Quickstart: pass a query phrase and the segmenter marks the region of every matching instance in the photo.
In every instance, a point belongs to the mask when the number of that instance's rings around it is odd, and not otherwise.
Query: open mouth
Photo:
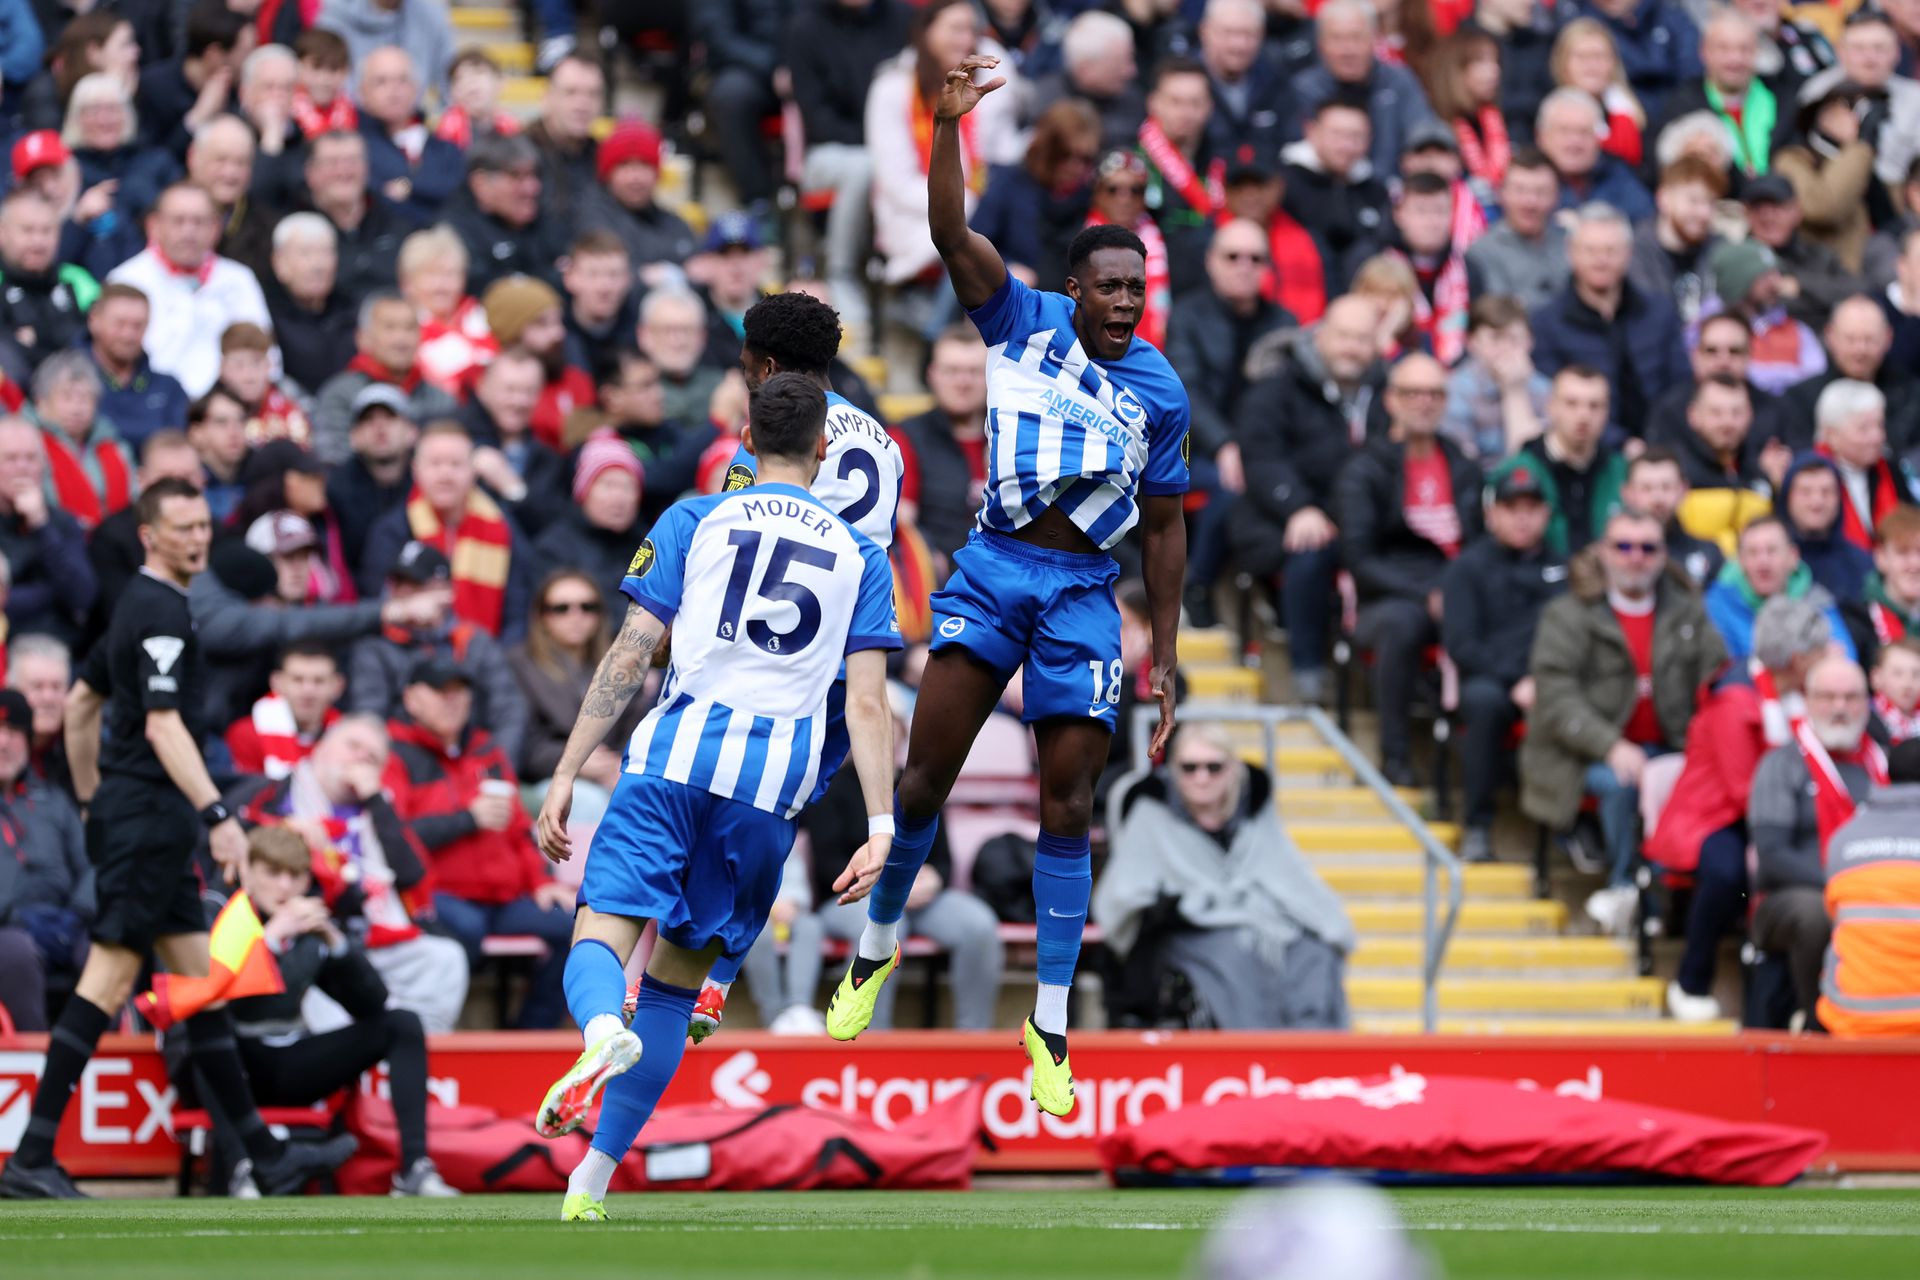
[[[1117,344],[1127,342],[1130,338],[1134,327],[1130,323],[1122,322],[1108,322],[1103,327],[1104,336],[1111,342]]]

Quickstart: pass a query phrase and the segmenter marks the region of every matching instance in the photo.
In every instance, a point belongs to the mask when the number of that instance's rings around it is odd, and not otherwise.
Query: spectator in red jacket
[[[296,765],[310,754],[321,735],[339,718],[338,702],[345,690],[345,680],[333,651],[319,644],[296,644],[283,650],[268,681],[271,692],[254,703],[248,715],[232,723],[225,736],[236,772],[278,780],[289,776]]]
[[[1825,610],[1818,603],[1781,596],[1765,604],[1754,624],[1754,655],[1743,663],[1732,659],[1701,689],[1699,705],[1688,730],[1684,768],[1670,801],[1644,845],[1646,858],[1670,870],[1693,873],[1695,880],[1683,956],[1666,998],[1671,1015],[1681,1021],[1709,1021],[1723,1016],[1712,991],[1716,959],[1722,937],[1744,917],[1748,893],[1746,816],[1750,789],[1761,758],[1770,749],[1790,742],[1790,721],[1805,714],[1801,691],[1807,673],[1825,656],[1833,638]]]
[[[488,935],[532,935],[548,945],[548,957],[535,973],[515,1026],[541,1030],[557,1025],[565,1007],[562,978],[573,925],[575,890],[552,879],[533,841],[531,823],[518,798],[518,781],[511,758],[483,731],[470,727],[471,678],[463,665],[443,655],[431,655],[414,665],[403,695],[404,715],[389,723],[392,750],[383,778],[396,810],[431,854],[435,911],[442,924],[466,946],[470,962],[479,962],[482,942]]]

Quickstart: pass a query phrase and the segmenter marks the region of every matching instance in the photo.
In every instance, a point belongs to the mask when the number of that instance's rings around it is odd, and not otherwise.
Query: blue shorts
[[[1024,722],[1060,717],[1091,718],[1113,731],[1124,677],[1118,612],[1112,588],[1120,569],[1111,556],[1057,551],[1036,547],[994,532],[976,529],[953,558],[953,573],[931,602],[935,622],[931,650],[962,649],[991,668],[1004,680],[1023,666]]]
[[[763,926],[779,888],[783,864],[795,840],[796,822],[745,803],[650,775],[623,773],[590,848],[581,890],[582,898],[594,911],[656,921],[660,937],[694,952],[719,939],[728,954],[744,954]]]

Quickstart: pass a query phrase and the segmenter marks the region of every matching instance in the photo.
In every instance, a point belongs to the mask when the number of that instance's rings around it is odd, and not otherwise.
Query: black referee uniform
[[[206,738],[207,674],[185,590],[143,569],[131,579],[116,607],[106,637],[94,648],[80,679],[108,699],[100,763],[101,783],[88,811],[87,846],[97,876],[99,915],[92,934],[96,940],[145,953],[157,937],[206,931],[201,881],[192,861],[203,826],[193,804],[171,781],[145,733],[149,711],[178,711],[196,744]]]

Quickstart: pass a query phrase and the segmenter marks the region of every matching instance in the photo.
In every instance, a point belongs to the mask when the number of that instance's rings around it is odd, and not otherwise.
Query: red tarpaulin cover
[[[1625,1101],[1583,1099],[1494,1080],[1401,1074],[1355,1079],[1323,1079],[1288,1095],[1229,1100],[1158,1114],[1109,1134],[1100,1142],[1102,1161],[1110,1179],[1124,1169],[1164,1175],[1256,1165],[1412,1172],[1481,1177],[1611,1174],[1639,1174],[1738,1185],[1782,1186],[1805,1172],[1828,1143],[1824,1133],[1782,1126],[1731,1122]]]
[[[612,1178],[611,1190],[967,1189],[980,1137],[981,1085],[977,1084],[888,1129],[860,1117],[798,1105],[737,1109],[714,1106],[683,1106],[656,1112]],[[461,1191],[559,1191],[591,1141],[586,1130],[547,1142],[534,1135],[529,1118],[507,1119],[486,1108],[429,1106],[429,1152],[446,1181]],[[398,1135],[389,1104],[364,1097],[356,1099],[348,1124],[361,1148],[336,1177],[344,1194],[385,1194],[398,1160]]]

